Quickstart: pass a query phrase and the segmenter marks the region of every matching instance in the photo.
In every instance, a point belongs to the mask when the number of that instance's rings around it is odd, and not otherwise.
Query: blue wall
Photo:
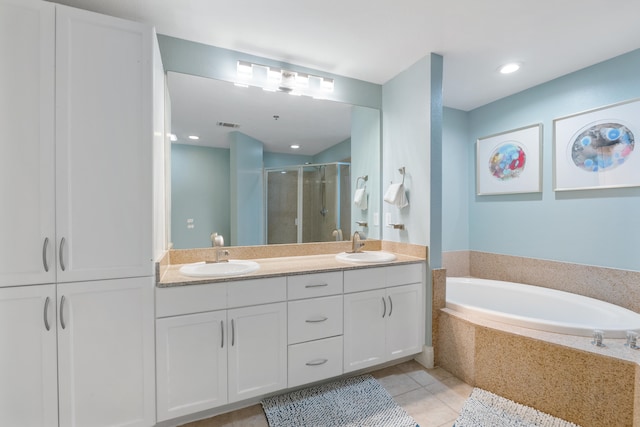
[[[210,236],[212,232],[217,232],[227,239],[230,233],[230,208],[229,204],[230,190],[229,182],[230,172],[229,164],[230,154],[228,149],[195,146],[191,145],[172,144],[171,153],[171,180],[172,192],[171,209],[172,213],[171,218],[172,241],[175,249],[192,248],[198,248],[211,246]],[[193,219],[194,228],[188,228],[187,219]]]
[[[640,233],[636,218],[640,212],[640,188],[628,188],[553,192],[553,119],[622,101],[640,97],[640,49],[630,53],[576,72],[468,112],[468,138],[467,142],[468,168],[472,172],[468,180],[466,195],[469,201],[469,249],[497,253],[633,270],[640,270],[640,257],[637,252]],[[475,196],[475,142],[477,138],[536,123],[543,123],[542,175],[543,193],[491,196]],[[445,138],[445,151],[449,139],[457,141],[464,134],[461,113],[448,111],[449,116],[446,120],[447,132],[453,138]],[[446,249],[460,248],[465,243],[458,233],[451,233],[452,224],[448,223],[446,230]],[[451,172],[444,172],[447,189],[457,189],[459,185],[451,180]],[[445,157],[445,169],[457,167],[455,159]],[[444,205],[451,207],[454,203],[449,194]],[[453,154],[461,154],[453,146]]]
[[[230,133],[230,169],[231,175],[230,179],[231,221],[231,238],[225,242],[235,246],[260,245],[265,244],[264,217],[263,164],[263,143],[238,131]]]
[[[345,140],[328,148],[328,149],[322,151],[313,156],[313,163],[322,163],[345,162],[349,162],[351,158],[351,139],[349,138]]]
[[[476,182],[473,170],[468,167],[473,156],[473,144],[469,134],[469,120],[467,112],[449,108],[444,108],[443,118],[442,175],[442,232],[443,238],[442,247],[443,251],[469,250],[469,182]]]

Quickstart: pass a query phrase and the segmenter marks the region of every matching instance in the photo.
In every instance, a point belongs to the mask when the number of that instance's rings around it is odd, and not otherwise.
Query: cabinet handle
[[[50,297],[47,297],[45,301],[44,308],[44,315],[43,313],[44,318],[44,322],[46,330],[49,331],[50,329],[50,325],[48,319],[48,309],[50,301]]]
[[[306,363],[307,366],[317,366],[322,365],[328,362],[328,359],[316,359],[318,360],[311,361]]]
[[[386,314],[386,301],[384,297],[382,297],[383,307],[383,313],[382,318],[384,318]]]
[[[65,245],[66,239],[63,237],[60,242],[59,252],[60,266],[62,271],[65,271],[66,267],[65,266],[64,260],[63,251]]]
[[[320,323],[325,321],[329,319],[326,317],[321,317],[317,319],[309,319],[304,322],[308,323]]]
[[[221,326],[221,348],[224,348],[224,321],[221,320],[220,324]]]
[[[49,272],[49,268],[47,260],[47,251],[49,240],[47,236],[44,240],[42,252],[42,256],[43,264],[45,272]]]
[[[65,329],[66,327],[63,314],[64,305],[66,300],[64,294],[61,298],[60,307],[60,322],[62,329]]]
[[[391,296],[388,296],[389,301],[390,305],[389,315],[388,316],[390,317],[392,313],[393,308],[393,304],[392,301]]]
[[[234,319],[231,320],[232,332],[232,340],[231,345],[234,346],[235,344],[235,324]]]
[[[311,288],[324,287],[328,286],[328,283],[324,283],[320,284],[313,284],[305,285],[305,288]]]

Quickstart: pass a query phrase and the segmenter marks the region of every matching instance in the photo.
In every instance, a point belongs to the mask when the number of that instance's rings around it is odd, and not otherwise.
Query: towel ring
[[[357,189],[359,185],[359,181],[362,179],[364,182],[368,181],[368,175],[363,175],[365,176],[360,176],[357,178],[356,185],[356,189]]]

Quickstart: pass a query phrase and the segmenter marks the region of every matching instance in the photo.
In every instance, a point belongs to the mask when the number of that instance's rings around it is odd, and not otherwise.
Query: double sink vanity
[[[256,402],[263,396],[376,366],[422,352],[424,343],[426,247],[394,243],[390,248],[383,247],[387,242],[367,241],[369,250],[349,254],[344,242],[315,244],[270,246],[267,254],[265,248],[229,248],[231,261],[214,263],[196,261],[209,258],[216,249],[172,250],[159,266],[156,300],[157,422],[170,421],[204,411],[213,414]]]

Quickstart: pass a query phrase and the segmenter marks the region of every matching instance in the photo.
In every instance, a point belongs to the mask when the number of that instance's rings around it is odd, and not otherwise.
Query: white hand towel
[[[384,201],[393,205],[399,208],[405,207],[409,204],[405,192],[404,185],[400,183],[401,184],[391,184],[385,193],[384,197]]]
[[[362,186],[364,187],[357,189],[354,193],[354,203],[356,207],[362,210],[366,210],[368,206],[367,205],[367,201],[366,186]]]

